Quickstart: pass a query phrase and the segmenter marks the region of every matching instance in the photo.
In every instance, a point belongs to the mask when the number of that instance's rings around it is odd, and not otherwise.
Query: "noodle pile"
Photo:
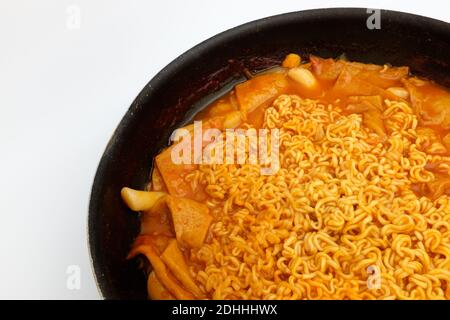
[[[443,195],[434,200],[416,195],[411,189],[411,184],[431,181],[435,176],[425,168],[427,162],[439,161],[450,169],[450,158],[427,155],[421,149],[426,138],[417,131],[418,120],[408,103],[386,100],[383,116],[387,133],[384,139],[364,127],[361,114],[345,114],[338,106],[326,105],[296,96],[280,95],[265,113],[263,128],[280,129],[280,170],[274,175],[261,175],[259,164],[225,164],[201,165],[198,170],[189,176],[190,182],[203,184],[210,198],[206,203],[214,217],[208,241],[197,249],[190,249],[189,258],[191,271],[203,292],[211,299],[450,299],[450,196]]]

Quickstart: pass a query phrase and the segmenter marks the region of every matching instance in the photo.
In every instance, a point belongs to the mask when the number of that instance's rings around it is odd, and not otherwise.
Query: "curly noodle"
[[[364,127],[361,114],[346,114],[337,106],[323,104],[296,96],[282,95],[265,112],[263,128],[280,129],[280,169],[275,175],[261,175],[258,164],[225,164],[203,165],[191,176],[191,183],[203,184],[210,198],[207,204],[214,216],[209,241],[199,248],[190,250],[189,255],[191,270],[204,293],[212,299],[450,299],[450,197],[444,194],[434,200],[416,195],[411,188],[412,183],[428,182],[434,179],[433,173],[426,168],[427,163],[439,163],[441,171],[450,169],[450,161],[444,162],[442,157],[429,155],[423,151],[423,144],[430,145],[428,136],[417,128],[418,120],[410,106],[404,102],[386,100],[383,116],[387,133],[386,141]],[[380,285],[373,287],[369,286],[370,268],[379,270]]]

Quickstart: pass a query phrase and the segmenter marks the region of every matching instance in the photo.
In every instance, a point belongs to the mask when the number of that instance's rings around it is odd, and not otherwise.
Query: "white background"
[[[450,1],[317,1],[282,0],[256,1],[233,0],[219,1],[206,0],[200,1],[126,1],[74,0],[36,1],[0,0],[0,266],[0,298],[51,299],[100,299],[92,273],[87,246],[86,231],[88,203],[91,185],[98,163],[110,136],[132,101],[147,82],[163,67],[187,49],[217,33],[251,20],[286,12],[315,8],[348,6],[370,8],[383,8],[415,13],[450,22]],[[68,265],[79,265],[81,272],[81,290],[69,290],[66,285]],[[71,4],[80,10],[80,29],[70,29],[70,17]]]

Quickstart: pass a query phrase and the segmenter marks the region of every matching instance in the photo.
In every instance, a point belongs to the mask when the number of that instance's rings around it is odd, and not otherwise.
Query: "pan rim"
[[[86,236],[91,270],[100,296],[104,299],[112,299],[111,294],[105,284],[105,277],[104,268],[95,257],[99,255],[99,249],[96,243],[96,218],[99,214],[98,199],[108,160],[117,141],[129,124],[132,118],[138,116],[140,102],[159,87],[161,83],[167,82],[181,66],[187,65],[204,52],[219,44],[234,38],[242,34],[258,28],[264,25],[265,28],[292,20],[307,19],[329,19],[359,17],[368,8],[358,7],[338,7],[336,8],[325,8],[304,10],[278,14],[247,22],[219,33],[199,43],[181,54],[164,67],[155,75],[150,80],[140,91],[127,110],[111,135],[102,154],[93,179],[89,200],[89,206],[87,216]],[[422,23],[433,32],[439,33],[443,32],[442,27],[450,28],[450,24],[444,21],[420,15],[391,10],[377,9],[389,18],[417,24]]]

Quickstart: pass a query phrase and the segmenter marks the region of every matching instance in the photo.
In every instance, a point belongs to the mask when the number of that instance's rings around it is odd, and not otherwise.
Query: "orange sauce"
[[[382,113],[382,107],[384,99],[406,101],[411,105],[419,120],[417,128],[429,128],[446,149],[440,156],[450,156],[450,92],[432,81],[410,78],[406,67],[394,68],[311,57],[310,62],[302,65],[314,75],[318,85],[308,87],[290,78],[287,69],[279,67],[257,75],[245,82],[238,85],[232,90],[195,115],[194,120],[211,120],[208,127],[220,127],[222,120],[232,113],[241,112],[242,120],[238,127],[246,123],[258,129],[263,125],[265,111],[280,94],[296,95],[302,98],[314,99],[324,104],[332,104],[339,107],[344,114],[358,113],[363,116],[363,125],[380,135],[380,139],[374,143],[385,143],[387,134]],[[173,196],[195,200],[199,203],[204,202],[203,195],[207,197],[203,189],[194,189],[183,181],[183,174],[192,172],[197,167],[193,165],[178,166],[170,162],[168,154],[160,155],[156,158],[156,170],[153,175],[152,191],[166,191]],[[158,257],[168,245],[169,241],[175,238],[173,216],[164,202],[158,210],[141,213],[141,234],[133,247],[145,242],[156,249],[155,253],[150,252],[155,263],[159,262]],[[435,199],[444,194],[450,195],[450,173],[438,163],[427,163],[425,168],[434,174],[435,179],[428,183],[413,183],[409,188],[418,195]],[[154,274],[149,283],[149,290],[156,298],[173,297],[164,290],[168,283],[183,291],[185,288],[183,283],[169,277],[160,283]],[[396,96],[386,89],[393,87],[401,88],[408,91],[408,98]],[[180,243],[180,250],[186,261],[189,259],[189,247]],[[194,261],[189,262],[200,270],[206,267]],[[211,241],[211,233],[205,236],[205,242]],[[220,212],[212,212],[212,219]],[[180,191],[186,191],[181,196]]]

